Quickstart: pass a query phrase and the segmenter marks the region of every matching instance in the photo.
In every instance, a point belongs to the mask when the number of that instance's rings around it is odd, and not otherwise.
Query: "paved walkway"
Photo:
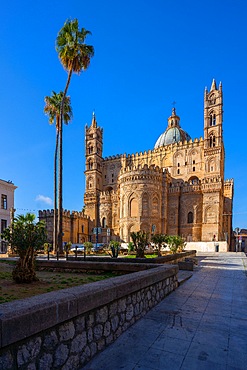
[[[232,370],[247,369],[247,259],[244,253],[210,253],[204,254],[198,253],[198,267],[194,268],[193,276],[167,297],[146,315],[124,333],[112,344],[88,363],[82,370],[176,370],[227,369]]]

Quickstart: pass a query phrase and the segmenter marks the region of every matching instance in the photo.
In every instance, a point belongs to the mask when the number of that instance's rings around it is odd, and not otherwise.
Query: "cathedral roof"
[[[178,142],[187,140],[187,141],[191,139],[191,138],[188,133],[183,130],[180,126],[180,117],[176,115],[176,111],[173,107],[172,114],[168,119],[168,126],[166,130],[161,134],[156,142],[154,147],[155,149],[162,146],[167,145]]]

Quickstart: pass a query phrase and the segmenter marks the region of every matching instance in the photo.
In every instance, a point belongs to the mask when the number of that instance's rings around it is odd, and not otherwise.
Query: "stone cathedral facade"
[[[91,126],[86,126],[85,132],[86,150],[86,164],[85,175],[86,185],[84,197],[85,213],[89,219],[89,239],[96,240],[92,229],[99,228],[98,242],[106,242],[109,238],[126,242],[130,241],[130,235],[132,231],[144,230],[150,233],[159,233],[182,236],[188,241],[226,241],[230,243],[232,226],[233,180],[224,180],[224,167],[225,155],[223,137],[223,100],[222,83],[217,87],[214,79],[209,92],[206,88],[204,95],[204,133],[203,138],[192,140],[189,135],[182,129],[179,118],[174,107],[166,129],[160,136],[151,150],[129,155],[124,154],[103,158],[103,129],[98,125],[94,114]]]

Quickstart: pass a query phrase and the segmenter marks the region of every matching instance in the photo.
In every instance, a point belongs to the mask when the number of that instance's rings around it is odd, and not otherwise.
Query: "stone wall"
[[[153,265],[154,267],[144,271],[140,271],[94,283],[41,295],[0,305],[0,370],[23,369],[33,370],[37,369],[42,370],[56,369],[71,370],[79,369],[84,365],[98,352],[102,350],[130,326],[143,316],[153,307],[178,286],[177,277],[177,266]]]
[[[211,241],[213,242],[187,242],[186,245],[186,250],[195,250],[198,252],[217,252],[215,251],[222,252],[228,252],[229,250],[229,246],[227,242],[225,241],[217,241],[215,242]]]

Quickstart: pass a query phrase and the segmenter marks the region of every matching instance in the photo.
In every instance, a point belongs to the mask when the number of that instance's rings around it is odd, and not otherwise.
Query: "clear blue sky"
[[[74,120],[64,131],[64,209],[79,210],[83,207],[84,182],[84,129],[86,123],[90,124],[94,109],[98,123],[104,130],[104,156],[125,153],[133,153],[153,148],[158,136],[165,130],[172,106],[172,102],[176,101],[177,113],[180,117],[182,128],[188,132],[193,139],[203,136],[203,97],[205,85],[210,88],[213,77],[223,83],[224,103],[224,137],[226,153],[225,178],[234,178],[235,184],[234,209],[234,227],[247,228],[246,153],[247,126],[246,121],[246,89],[247,83],[246,66],[247,0],[210,0],[203,2],[196,0],[89,0],[65,0],[19,1],[4,1],[1,7],[1,56],[0,60],[1,76],[0,90],[1,124],[0,178],[13,181],[18,187],[15,194],[15,203],[17,214],[51,208],[49,200],[53,199],[53,158],[55,139],[55,127],[49,125],[47,117],[43,113],[45,96],[64,89],[67,76],[58,59],[55,49],[55,40],[58,32],[68,18],[78,18],[80,27],[84,27],[93,33],[86,41],[95,47],[95,55],[88,70],[79,76],[73,75],[69,92],[72,101]]]

